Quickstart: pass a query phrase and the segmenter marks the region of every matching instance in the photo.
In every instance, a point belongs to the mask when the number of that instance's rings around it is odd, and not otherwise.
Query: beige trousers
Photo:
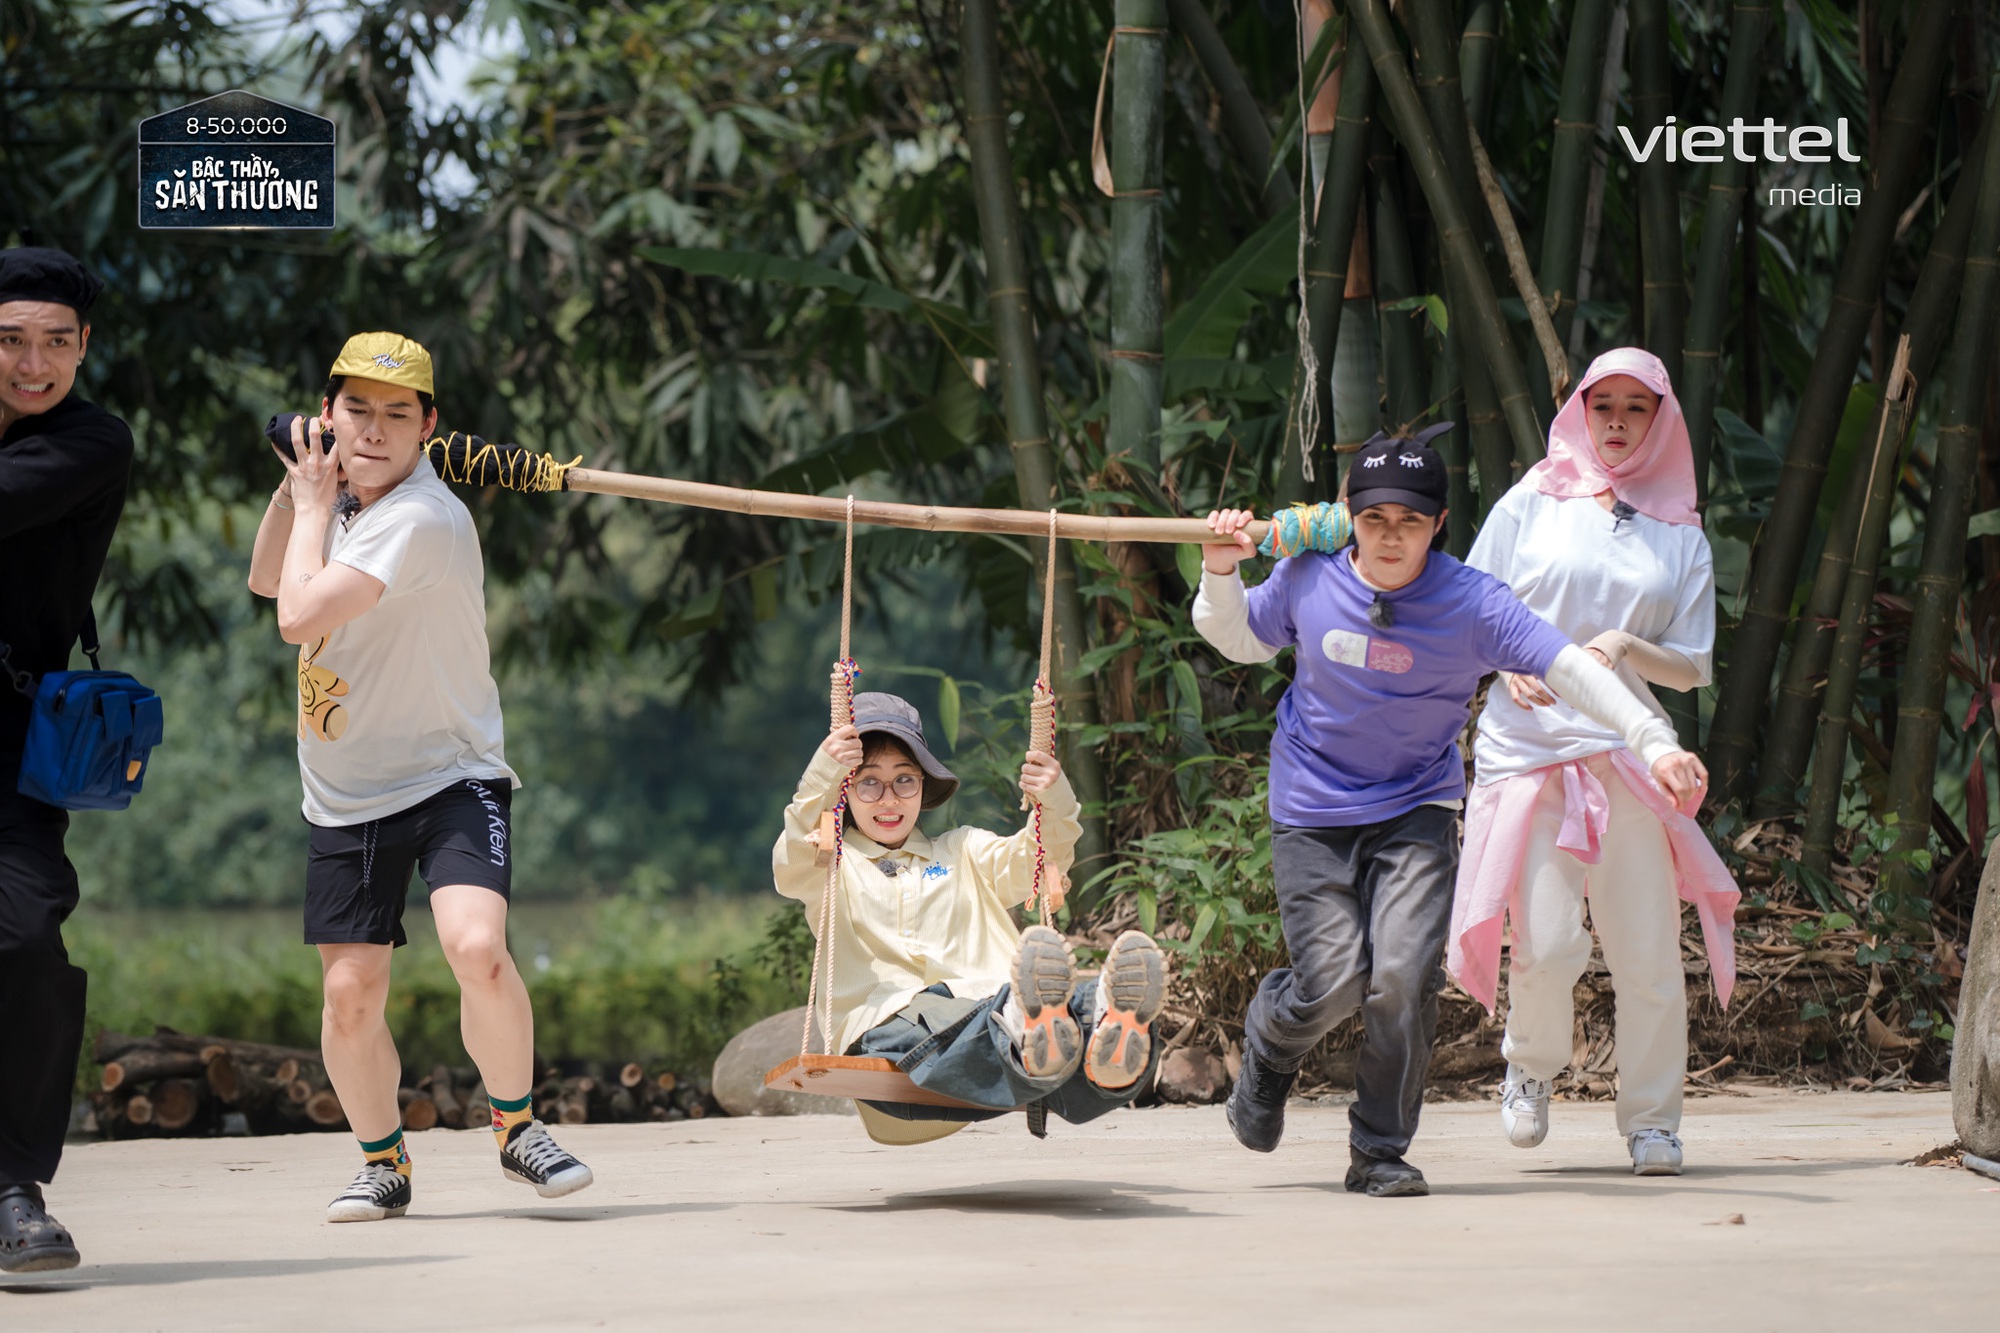
[[[1598,865],[1589,866],[1555,844],[1564,814],[1563,782],[1555,775],[1545,782],[1535,806],[1511,929],[1510,1004],[1502,1053],[1528,1076],[1550,1080],[1568,1066],[1573,1056],[1573,987],[1590,961],[1591,933],[1584,919],[1585,900],[1615,986],[1616,1125],[1622,1135],[1649,1128],[1678,1132],[1687,1056],[1686,994],[1680,950],[1680,909],[1669,846],[1660,820],[1633,795],[1603,754],[1585,761],[1605,790],[1610,811]]]

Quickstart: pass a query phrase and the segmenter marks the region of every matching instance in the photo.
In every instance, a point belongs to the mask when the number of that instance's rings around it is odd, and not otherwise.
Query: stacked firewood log
[[[96,1130],[111,1138],[285,1133],[345,1129],[346,1119],[318,1051],[185,1034],[162,1028],[147,1037],[101,1032],[93,1051],[102,1071],[89,1103]],[[634,1061],[623,1065],[548,1067],[534,1090],[535,1116],[549,1124],[670,1121],[721,1113],[706,1087]],[[406,1082],[397,1095],[407,1130],[489,1127],[492,1113],[476,1069],[441,1065]]]

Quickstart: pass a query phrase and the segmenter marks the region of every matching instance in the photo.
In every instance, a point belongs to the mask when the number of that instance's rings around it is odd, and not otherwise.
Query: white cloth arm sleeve
[[[1615,674],[1573,643],[1560,650],[1544,680],[1559,697],[1595,722],[1621,734],[1627,745],[1649,769],[1661,758],[1682,750],[1673,728],[1648,709],[1621,683]]]
[[[1252,631],[1249,624],[1246,592],[1239,573],[1220,574],[1204,569],[1192,614],[1194,626],[1204,639],[1229,660],[1240,663],[1258,663],[1274,659],[1282,648],[1264,643]]]
[[[1622,661],[1629,664],[1640,677],[1650,683],[1677,690],[1691,690],[1706,683],[1703,668],[1680,652],[1648,641],[1626,631],[1612,630],[1592,641],[1600,649],[1606,648],[1606,641],[1614,641],[1622,647]]]

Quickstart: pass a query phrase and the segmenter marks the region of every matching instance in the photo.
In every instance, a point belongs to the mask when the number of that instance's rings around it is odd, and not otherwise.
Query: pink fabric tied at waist
[[[1565,812],[1556,844],[1586,864],[1598,864],[1610,803],[1601,783],[1584,761],[1576,760],[1474,787],[1467,800],[1464,844],[1456,890],[1446,965],[1454,980],[1491,1013],[1496,1004],[1504,915],[1514,909],[1534,808],[1546,780],[1560,772]],[[1696,821],[1680,811],[1630,751],[1620,747],[1605,753],[1625,784],[1664,824],[1679,898],[1693,905],[1700,921],[1712,979],[1719,1002],[1727,1006],[1735,981],[1733,917],[1741,892]]]

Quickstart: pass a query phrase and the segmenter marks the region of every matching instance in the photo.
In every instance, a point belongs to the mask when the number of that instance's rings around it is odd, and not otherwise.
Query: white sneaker
[[[1633,1173],[1639,1176],[1679,1176],[1682,1172],[1683,1157],[1681,1143],[1676,1135],[1668,1131],[1657,1129],[1648,1129],[1635,1132],[1628,1136],[1628,1145],[1633,1161]]]
[[[1549,1106],[1551,1087],[1550,1081],[1526,1076],[1515,1066],[1509,1063],[1502,1093],[1501,1116],[1509,1141],[1518,1148],[1534,1148],[1543,1142],[1549,1129]]]

